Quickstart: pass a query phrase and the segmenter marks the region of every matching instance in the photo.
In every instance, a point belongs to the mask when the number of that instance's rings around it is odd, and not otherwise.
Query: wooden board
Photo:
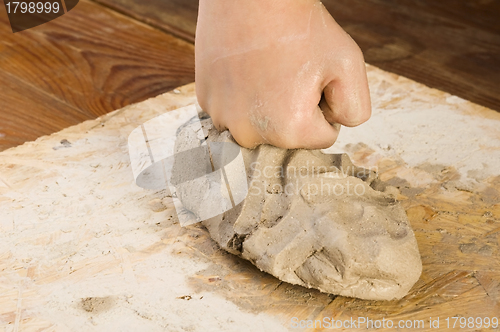
[[[157,115],[195,102],[194,84],[140,103],[0,153],[0,324],[8,331],[119,331],[284,331],[292,329],[295,320],[352,319],[390,320],[394,323],[423,320],[425,325],[420,330],[431,330],[428,319],[440,317],[440,330],[446,330],[446,317],[498,317],[500,312],[500,139],[498,131],[499,113],[369,66],[368,73],[374,105],[373,118],[361,128],[342,129],[337,149],[348,152],[357,165],[377,168],[382,179],[400,188],[402,201],[416,235],[423,262],[423,275],[406,297],[398,301],[369,301],[333,296],[282,282],[258,270],[246,261],[221,251],[199,224],[182,229],[177,222],[171,199],[164,191],[146,191],[134,185],[127,152],[127,137],[133,129]],[[318,328],[304,328],[297,331],[322,331]],[[462,331],[475,331],[481,329],[465,327]]]
[[[14,34],[8,24],[8,19],[5,11],[0,9],[0,80],[3,88],[0,92],[0,150],[8,148],[78,123],[87,119],[91,119],[132,103],[138,102],[194,81],[194,46],[190,44],[110,10],[96,3],[83,0],[69,13],[55,20],[35,28]],[[5,6],[0,0],[0,8]]]
[[[500,97],[498,93],[500,63],[500,2],[474,0],[460,1],[448,0],[444,1],[350,0],[322,0],[323,3],[337,21],[353,38],[359,45],[364,53],[366,62],[377,66],[383,69],[415,80],[428,86],[442,90],[496,110],[500,112]],[[125,13],[137,19],[175,34],[180,37],[190,41],[194,40],[198,0],[155,0],[146,2],[139,0],[97,0],[98,2]]]
[[[172,34],[189,42],[194,43],[198,10],[198,0],[194,1],[190,0],[179,0],[157,1],[152,2],[119,0],[117,1],[111,0],[93,0],[112,9],[157,28]]]
[[[391,0],[387,1],[373,0],[328,0],[323,2],[339,23],[356,41],[363,51],[367,62],[385,70],[413,79],[428,86],[442,90],[487,107],[500,111],[500,100],[497,87],[500,82],[500,56],[500,3],[496,1],[477,1],[473,0],[456,2],[452,0],[440,1],[403,1]]]

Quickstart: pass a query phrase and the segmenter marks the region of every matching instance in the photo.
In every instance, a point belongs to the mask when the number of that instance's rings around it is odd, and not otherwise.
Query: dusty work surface
[[[338,143],[333,150],[348,152],[356,165],[378,169],[381,179],[401,188],[400,198],[415,232],[422,257],[423,271],[421,278],[404,299],[391,302],[367,301],[329,295],[280,282],[244,261],[220,250],[200,224],[183,228],[178,225],[170,198],[163,192],[146,191],[134,185],[127,149],[128,134],[139,125],[160,114],[195,102],[194,86],[190,85],[67,129],[55,134],[0,153],[0,326],[10,331],[287,331],[297,320],[330,318],[337,319],[359,318],[402,320],[423,320],[427,331],[430,317],[440,317],[440,328],[446,328],[446,317],[498,317],[500,312],[500,192],[500,114],[370,66],[368,72],[374,106],[373,119],[354,130],[343,128]]]

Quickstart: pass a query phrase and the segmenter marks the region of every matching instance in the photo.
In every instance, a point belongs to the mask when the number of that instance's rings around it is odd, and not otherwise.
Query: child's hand
[[[285,148],[327,148],[335,142],[341,125],[356,126],[368,120],[371,114],[370,99],[363,55],[354,41],[334,20],[318,0],[201,0],[196,37],[196,90],[200,105],[212,118],[218,130],[228,129],[239,144],[250,148],[266,143]]]

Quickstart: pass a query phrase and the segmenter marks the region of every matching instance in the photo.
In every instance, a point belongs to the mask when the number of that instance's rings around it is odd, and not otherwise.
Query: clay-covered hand
[[[228,129],[240,145],[251,148],[266,143],[285,148],[327,148],[335,142],[341,125],[356,126],[366,121],[371,115],[370,99],[363,56],[358,46],[336,22],[318,0],[248,0],[244,1],[224,0],[201,0],[196,35],[196,87],[199,104],[211,116],[218,130]]]

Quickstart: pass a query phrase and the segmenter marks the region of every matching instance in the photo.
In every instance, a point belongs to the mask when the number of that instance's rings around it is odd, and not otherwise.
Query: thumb
[[[320,102],[320,107],[323,112],[325,119],[330,123],[337,123],[349,127],[357,126],[367,121],[371,115],[371,104],[366,72],[364,61],[348,61],[340,71],[341,75],[333,80],[324,88],[322,98]]]

